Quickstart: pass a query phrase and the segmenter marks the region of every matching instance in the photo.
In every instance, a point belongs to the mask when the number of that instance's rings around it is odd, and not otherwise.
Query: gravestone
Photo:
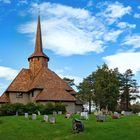
[[[36,120],[37,119],[37,115],[36,114],[32,114],[32,120]]]
[[[70,113],[66,113],[65,115],[66,116],[64,117],[69,119],[71,116],[71,114]]]
[[[119,119],[120,118],[120,114],[118,112],[114,112],[113,116],[111,117],[114,119]]]
[[[88,117],[88,112],[81,112],[81,116],[80,114],[81,118],[82,119],[88,120],[89,116]]]
[[[138,114],[139,118],[140,116],[140,111]]]
[[[55,117],[51,117],[49,120],[49,121],[51,124],[55,124],[56,122],[56,121]]]
[[[62,111],[58,111],[58,114],[61,115],[62,115]]]
[[[105,122],[106,118],[106,115],[97,115],[96,117],[96,121],[99,122]]]
[[[53,115],[56,116],[57,114],[57,112],[55,111],[53,111]]]
[[[132,112],[130,111],[125,111],[124,114],[124,116],[128,116],[132,115]]]
[[[47,122],[48,122],[48,118],[49,120],[48,115],[44,115],[44,121]]]
[[[16,116],[18,116],[18,111],[16,111]]]
[[[125,113],[125,111],[121,111],[121,115],[124,115]]]
[[[84,125],[82,121],[77,119],[74,119],[72,123],[72,127],[73,131],[79,133],[79,132],[83,132],[84,130]]]
[[[41,115],[40,111],[38,111],[38,115]]]
[[[28,113],[25,113],[25,118],[28,118]]]

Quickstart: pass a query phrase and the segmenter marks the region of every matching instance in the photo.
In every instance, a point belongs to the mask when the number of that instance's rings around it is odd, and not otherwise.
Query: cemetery
[[[123,138],[123,140],[133,140],[131,139],[139,140],[140,136],[139,129],[140,131],[140,119],[139,114],[135,115],[125,116],[121,115],[121,116],[118,120],[114,119],[109,115],[107,115],[105,120],[104,122],[100,122],[96,120],[96,116],[93,114],[88,115],[88,119],[81,119],[81,115],[79,114],[72,114],[70,118],[65,118],[65,115],[58,112],[60,113],[58,113],[54,115],[42,115],[34,114],[30,115],[26,112],[25,115],[19,116],[14,115],[12,116],[0,116],[0,140],[20,140],[18,139],[27,140],[45,140],[47,137],[47,140],[95,140],[119,140]],[[78,128],[78,131],[72,129]],[[74,122],[78,122],[75,126]],[[82,122],[82,126],[80,126],[81,124]],[[117,114],[116,112],[114,115]]]
[[[116,52],[121,52],[120,56],[124,53],[122,48],[118,50],[112,55],[108,51],[108,56],[100,55],[104,61],[100,67],[95,61],[97,56],[95,54],[95,59],[90,59],[92,52],[100,53],[104,51],[109,44],[117,42],[118,35],[122,33],[127,29],[131,33],[130,28],[136,28],[135,24],[130,24],[126,22],[118,22],[125,14],[130,15],[131,7],[125,7],[120,3],[116,1],[112,7],[110,6],[103,12],[95,14],[95,18],[88,9],[95,11],[89,6],[94,4],[90,1],[81,9],[79,7],[70,7],[55,3],[51,5],[51,3],[41,3],[37,6],[37,3],[31,3],[32,7],[30,10],[24,9],[28,11],[28,13],[24,15],[22,10],[18,16],[25,16],[32,12],[35,7],[37,7],[38,16],[36,36],[34,34],[35,45],[34,50],[28,58],[28,67],[23,68],[19,71],[13,69],[9,67],[0,66],[0,78],[7,80],[11,80],[11,83],[8,82],[7,89],[4,85],[5,82],[0,83],[0,88],[3,92],[0,96],[0,140],[140,140],[140,87],[136,79],[135,74],[140,71],[140,67],[133,69],[127,66],[124,72],[121,71],[119,66],[114,62],[115,67],[110,67],[111,58],[118,55]],[[15,51],[13,46],[16,44],[10,44],[14,51],[9,55],[8,54],[11,50],[7,49],[4,57],[0,56],[0,61],[5,63],[5,59],[1,61],[1,58],[6,58],[7,62],[13,59],[19,66],[14,66],[15,68],[19,68],[23,62],[21,56],[25,55],[22,47],[18,48],[22,52]],[[135,49],[140,47],[135,44],[139,44],[140,36],[136,34],[130,41],[129,36],[125,36],[124,40],[118,42],[123,42],[118,46],[127,45],[134,46],[131,50],[127,50],[126,53],[135,51],[136,55],[138,53]],[[29,24],[31,27],[30,22],[24,26],[22,25],[18,27],[18,32],[27,33],[31,32],[35,34],[32,28],[28,32],[26,28],[24,28]],[[42,36],[40,14],[43,15],[41,9],[49,9],[45,12],[47,16],[43,16],[42,22],[44,31]],[[24,4],[28,4],[27,0],[22,0],[16,5],[19,7]],[[12,0],[0,0],[0,7],[2,2],[8,4],[12,3]],[[63,61],[69,65],[61,64],[61,68],[57,63]],[[95,68],[95,64],[98,69],[92,69],[87,72],[83,70],[90,68]],[[116,29],[111,29],[114,22],[117,23]],[[140,18],[140,14],[135,13],[134,18]],[[74,55],[73,59],[65,59],[67,55],[72,57]],[[3,35],[11,28],[9,27],[8,30],[3,29],[4,33],[0,33]],[[96,25],[89,25],[93,23],[99,24],[96,31]],[[47,29],[45,29],[45,22],[47,17]],[[86,65],[89,59],[91,63],[90,66]],[[83,72],[85,77],[81,77],[80,71]],[[11,21],[6,20],[10,27],[11,22]],[[83,59],[80,60],[80,55],[84,55]],[[46,32],[47,40],[46,42],[44,32]],[[13,53],[15,57],[8,58]],[[100,2],[96,8],[102,7],[101,6]],[[105,17],[101,20],[101,13]],[[11,36],[12,42],[14,42],[14,38]],[[27,46],[22,42],[21,46]],[[81,46],[78,52],[77,51],[78,46]],[[72,75],[75,70],[76,76]],[[114,43],[110,45],[117,47]],[[111,15],[105,16],[108,12]],[[74,18],[76,18],[75,22],[72,23]],[[49,11],[53,15],[48,15]],[[20,61],[15,61],[18,57]],[[104,6],[108,5],[105,1]],[[57,20],[54,18],[56,13]],[[57,26],[53,23],[58,22]],[[136,9],[140,9],[139,5]],[[64,15],[68,15],[67,19]],[[53,20],[49,18],[53,16]],[[55,33],[51,33],[54,29]],[[14,36],[19,40],[18,36]],[[50,6],[46,8],[43,6]],[[12,9],[11,9],[11,11],[17,11]],[[96,18],[99,16],[98,21]],[[64,21],[61,19],[64,17]],[[61,25],[62,23],[67,25]],[[76,50],[70,50],[74,48]],[[17,20],[19,23],[20,19]],[[15,34],[10,31],[13,35]],[[97,32],[99,29],[100,33]],[[75,77],[78,82],[74,79]],[[43,41],[45,45],[43,46]],[[62,48],[57,49],[62,46]]]

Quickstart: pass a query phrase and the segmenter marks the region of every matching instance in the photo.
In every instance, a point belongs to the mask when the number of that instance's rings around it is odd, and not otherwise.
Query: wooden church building
[[[30,102],[36,103],[40,103],[45,104],[49,102],[54,102],[52,103],[60,102],[65,103],[67,112],[69,112],[73,113],[82,110],[82,105],[76,98],[76,92],[62,79],[54,72],[49,69],[48,67],[49,57],[43,52],[42,43],[41,28],[40,19],[40,15],[38,18],[37,32],[36,35],[36,41],[34,53],[28,58],[29,64],[29,69],[27,69],[23,68],[5,91],[0,98],[0,103],[21,103],[26,104]]]

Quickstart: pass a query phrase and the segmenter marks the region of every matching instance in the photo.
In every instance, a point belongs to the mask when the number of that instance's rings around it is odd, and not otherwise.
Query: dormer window
[[[23,98],[23,93],[16,93],[16,98]]]

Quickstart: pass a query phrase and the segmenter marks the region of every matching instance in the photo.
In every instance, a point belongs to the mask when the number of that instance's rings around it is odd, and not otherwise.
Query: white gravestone
[[[88,112],[81,112],[81,117],[86,120],[88,120],[89,116],[88,117]]]
[[[56,110],[55,112],[54,110],[53,115],[56,116],[57,114]]]
[[[65,118],[69,118],[68,119],[72,116],[71,115],[70,113],[66,113]]]
[[[25,118],[28,118],[28,113],[25,113]]]
[[[139,118],[140,116],[140,111],[138,114]]]
[[[37,116],[36,114],[32,114],[32,120],[36,120]]]
[[[40,111],[38,111],[38,115],[41,115]]]
[[[124,115],[125,113],[125,111],[121,111],[121,115]]]
[[[114,116],[118,118],[120,118],[120,114],[118,112],[114,112]]]
[[[49,120],[50,123],[55,124],[56,122],[56,121],[55,117],[51,117]]]
[[[48,115],[44,115],[44,121],[47,122],[48,122],[48,118],[49,120]]]
[[[58,111],[58,114],[61,115],[62,113],[62,111]]]
[[[16,116],[18,116],[18,111],[16,111]]]

